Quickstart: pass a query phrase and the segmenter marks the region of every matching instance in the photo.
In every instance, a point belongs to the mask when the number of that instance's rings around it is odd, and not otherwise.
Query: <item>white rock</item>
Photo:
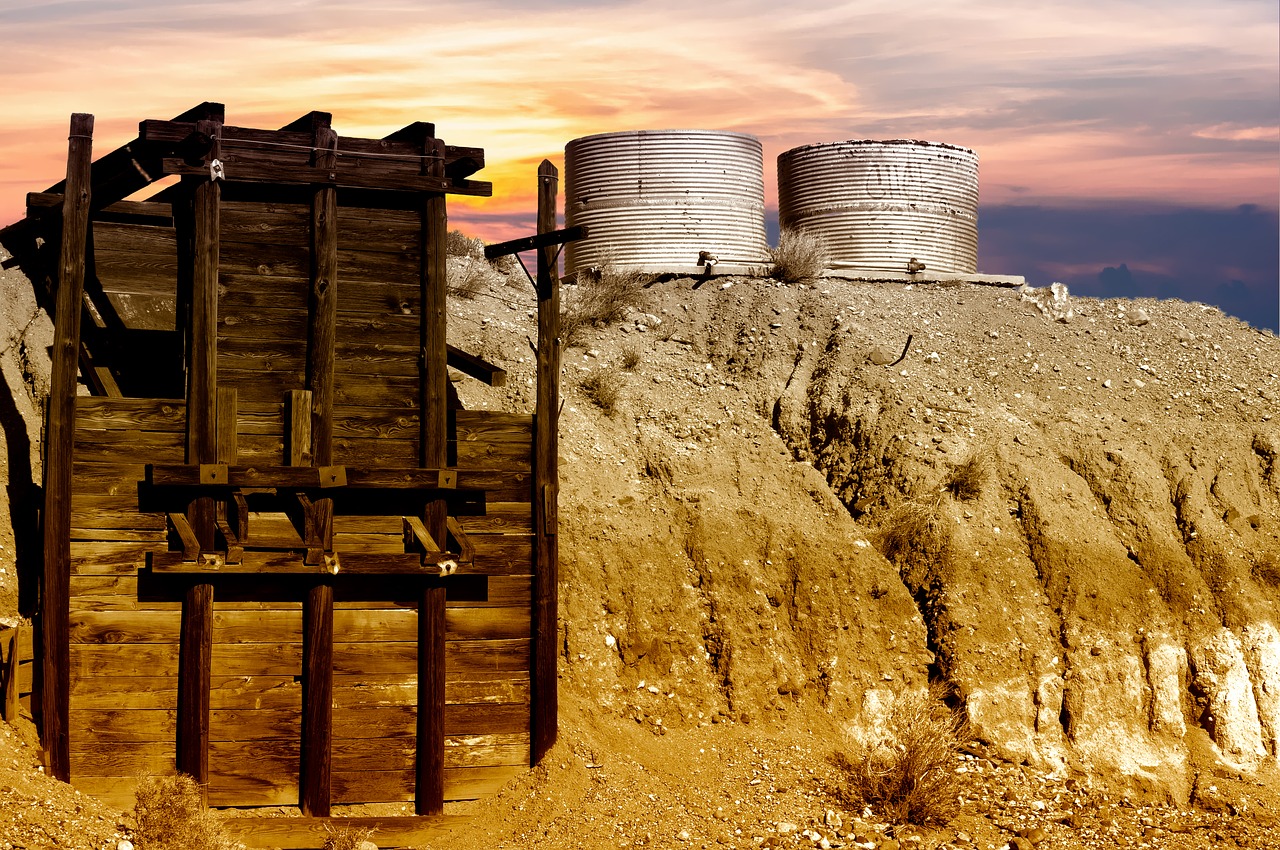
[[[134,850],[134,846],[129,840],[125,839],[121,839],[117,844],[116,850]]]
[[[682,841],[689,841],[692,835],[686,830],[681,830],[678,834],[678,839]]]
[[[1275,626],[1267,622],[1247,624],[1241,631],[1242,650],[1250,676],[1257,705],[1264,746],[1273,757],[1280,751],[1280,635]]]
[[[1227,758],[1248,763],[1255,762],[1265,755],[1257,704],[1240,642],[1232,632],[1223,627],[1205,641],[1192,647],[1190,655],[1196,685],[1207,695],[1213,740]]]

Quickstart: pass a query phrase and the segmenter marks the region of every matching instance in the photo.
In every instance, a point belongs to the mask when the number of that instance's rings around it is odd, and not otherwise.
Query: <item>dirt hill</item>
[[[539,769],[484,805],[454,807],[478,818],[450,847],[807,846],[834,844],[1001,847],[1020,830],[1047,848],[1147,842],[1151,846],[1262,846],[1276,812],[1280,734],[1280,343],[1208,306],[1178,302],[1085,300],[990,286],[873,284],[829,278],[793,286],[762,279],[662,280],[642,289],[624,321],[587,329],[565,350],[561,439],[561,742]],[[900,696],[924,688],[931,677],[951,683],[978,741],[958,767],[974,778],[950,831],[893,837],[875,814],[840,807],[830,754],[845,738],[871,735]],[[451,342],[511,369],[506,388],[456,384],[466,406],[530,410],[533,403],[533,294],[524,276],[494,277],[451,303]]]

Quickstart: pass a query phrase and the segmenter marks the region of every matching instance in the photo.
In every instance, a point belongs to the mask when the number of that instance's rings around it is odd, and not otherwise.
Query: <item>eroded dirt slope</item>
[[[1277,470],[1280,349],[1276,339],[1198,303],[1073,299],[1055,308],[1046,292],[963,285],[866,284],[827,278],[808,287],[740,280],[658,282],[634,316],[566,351],[561,503],[565,683],[616,716],[669,727],[728,718],[781,722],[796,706],[819,707],[856,735],[904,688],[920,687],[931,672],[954,683],[977,733],[1006,756],[1059,776],[1083,769],[1150,797],[1187,800],[1198,772],[1216,764],[1246,771],[1273,765],[1280,740],[1280,474]],[[470,304],[487,319],[455,324],[460,343],[499,355],[509,330],[526,327],[528,314],[482,297]],[[929,519],[919,544],[886,560],[883,539],[905,514]],[[599,371],[621,382],[615,411],[607,415],[580,382]],[[983,461],[979,495],[960,499],[946,484],[973,457]],[[476,404],[528,401],[528,378],[519,365],[506,399],[473,397]]]

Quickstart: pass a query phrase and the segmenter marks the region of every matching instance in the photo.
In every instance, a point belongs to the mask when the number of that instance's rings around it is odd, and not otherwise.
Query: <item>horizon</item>
[[[140,119],[172,117],[204,99],[226,103],[228,124],[276,128],[313,109],[331,112],[340,134],[380,137],[414,121],[432,121],[447,143],[485,148],[487,167],[474,177],[494,183],[493,199],[452,198],[451,226],[493,242],[533,231],[536,164],[546,157],[562,167],[565,142],[593,133],[673,127],[739,131],[756,135],[764,145],[767,218],[770,240],[776,239],[776,156],[795,146],[857,138],[930,140],[972,148],[980,155],[979,272],[1024,275],[1036,287],[1060,280],[1078,295],[1177,298],[1211,304],[1258,327],[1280,332],[1280,11],[1264,0],[1224,3],[1056,2],[1030,9],[1010,4],[925,2],[905,10],[887,2],[795,4],[783,15],[759,0],[736,0],[693,9],[664,0],[593,3],[565,0],[433,4],[429,13],[409,0],[379,0],[355,10],[328,0],[298,0],[285,10],[240,0],[218,3],[98,2],[0,3],[9,48],[0,60],[0,227],[22,217],[28,191],[40,191],[64,178],[66,121],[72,112],[94,113],[97,157],[134,139]]]

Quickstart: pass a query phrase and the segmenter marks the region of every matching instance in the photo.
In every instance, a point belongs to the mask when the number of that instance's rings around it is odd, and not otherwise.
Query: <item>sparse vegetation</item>
[[[561,337],[566,346],[578,344],[587,329],[620,321],[631,310],[637,308],[643,303],[645,288],[651,277],[636,271],[621,270],[606,262],[596,269],[579,271],[576,286],[566,288],[563,295],[561,325]]]
[[[850,741],[844,749],[834,754],[833,761],[842,772],[845,783],[842,794],[850,805],[871,807],[892,823],[943,827],[960,811],[958,799],[963,787],[961,777],[954,772],[960,748],[970,736],[964,716],[944,703],[949,689],[944,685],[934,683],[928,690],[899,695],[886,719],[882,733],[865,741]]]
[[[625,380],[620,373],[607,369],[597,369],[586,376],[581,383],[581,387],[585,395],[600,408],[607,415],[611,416],[616,412],[617,406]]]
[[[484,243],[482,239],[469,237],[455,229],[449,231],[446,237],[446,255],[450,257],[469,257],[483,260]]]
[[[517,260],[510,255],[491,262],[484,257],[485,242],[481,239],[469,237],[457,230],[450,230],[446,238],[446,255],[448,259],[448,276],[447,289],[449,294],[456,297],[468,299],[474,298],[490,287],[510,283],[509,275],[518,272],[516,266]]]
[[[978,453],[974,453],[952,469],[946,481],[946,488],[954,497],[963,501],[973,501],[980,497],[987,475],[987,464],[985,458]]]
[[[1251,572],[1256,581],[1268,585],[1274,588],[1280,589],[1280,559],[1274,553],[1265,552],[1258,555]]]
[[[787,283],[795,283],[818,277],[824,272],[830,261],[829,249],[824,239],[818,235],[802,230],[786,229],[781,232],[778,246],[770,249],[769,254],[773,265],[771,277]]]
[[[632,371],[637,368],[641,361],[641,356],[638,350],[630,346],[626,346],[622,352],[622,367],[628,371]]]
[[[373,833],[371,829],[364,829],[345,826],[334,827],[331,822],[325,825],[326,837],[323,846],[324,850],[358,850],[363,843],[368,840]]]
[[[950,555],[951,533],[942,515],[940,498],[908,500],[894,509],[879,530],[877,546],[887,559],[902,567],[925,561],[941,561]]]
[[[138,850],[235,850],[241,846],[224,833],[217,817],[206,807],[199,786],[193,778],[183,773],[168,777],[156,777],[145,779],[137,788],[134,812],[136,823],[133,840]]]

